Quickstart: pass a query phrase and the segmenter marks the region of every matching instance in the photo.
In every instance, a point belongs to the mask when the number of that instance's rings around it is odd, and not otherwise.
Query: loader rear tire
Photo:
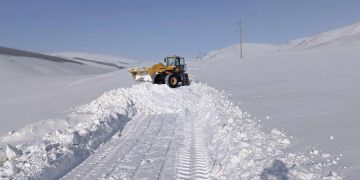
[[[177,74],[168,74],[165,79],[166,84],[170,87],[172,88],[176,88],[178,85],[179,80],[178,79],[176,75]]]

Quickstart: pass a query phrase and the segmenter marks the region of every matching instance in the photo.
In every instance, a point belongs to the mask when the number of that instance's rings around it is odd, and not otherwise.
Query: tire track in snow
[[[134,122],[126,126],[122,136],[118,137],[114,136],[111,140],[96,151],[95,153],[76,168],[61,179],[136,179],[146,177],[152,179],[157,179],[161,177],[163,170],[163,164],[166,164],[167,160],[167,155],[170,148],[176,126],[176,115],[156,115],[144,116],[142,117],[136,117],[129,122]]]
[[[133,144],[127,153],[124,154],[124,155],[117,164],[115,168],[109,173],[105,174],[105,179],[135,179],[133,178],[138,171],[143,161],[146,161],[145,156],[153,146],[154,142],[159,135],[163,128],[163,124],[164,120],[161,116],[161,118],[152,119],[151,124],[152,126],[148,127],[145,132],[144,135]]]
[[[141,125],[140,129],[134,128],[135,133],[130,134],[126,137],[124,141],[117,142],[119,145],[117,149],[116,157],[112,157],[111,162],[108,161],[103,164],[101,165],[103,166],[99,166],[97,173],[92,174],[90,179],[91,179],[100,175],[101,175],[99,179],[107,176],[113,172],[119,162],[124,159],[139,141],[146,136],[146,134],[149,130],[154,125],[153,121],[155,117],[149,116],[151,117],[146,117],[146,123]],[[135,135],[135,140],[131,137]],[[125,147],[124,147],[120,145],[125,144]]]
[[[195,127],[194,123],[192,119],[186,119],[192,122],[184,122],[185,125],[182,133],[183,137],[182,145],[178,153],[178,164],[176,174],[177,179],[209,179],[210,177],[209,173],[211,166],[210,167],[209,155],[203,139],[204,138],[202,132],[201,128]]]
[[[124,131],[121,134],[120,138],[113,137],[109,142],[105,144],[101,147],[91,156],[61,179],[83,179],[90,178],[90,175],[96,174],[95,171],[98,172],[97,168],[101,165],[114,163],[115,160],[118,159],[121,154],[116,150],[119,150],[127,140],[129,140],[130,136],[137,136],[141,137],[149,125],[152,119],[144,116],[140,118],[134,117],[134,120],[129,121],[129,123],[125,125]]]
[[[174,138],[174,134],[176,127],[177,115],[175,118],[163,117],[162,122],[162,129],[157,136],[152,146],[146,154],[142,161],[137,170],[132,177],[132,179],[161,179],[164,171],[164,167],[168,160],[169,150],[172,144]]]

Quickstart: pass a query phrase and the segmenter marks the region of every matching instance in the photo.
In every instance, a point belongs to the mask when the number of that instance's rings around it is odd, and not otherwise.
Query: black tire
[[[176,75],[177,74],[168,74],[165,79],[166,84],[170,87],[172,88],[176,88],[178,85],[179,80],[178,79]]]
[[[162,75],[160,74],[156,74],[158,75],[155,75],[153,82],[153,84],[165,84],[163,82]]]

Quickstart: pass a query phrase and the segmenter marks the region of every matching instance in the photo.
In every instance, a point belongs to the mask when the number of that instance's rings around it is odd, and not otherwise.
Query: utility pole
[[[243,58],[242,47],[242,23],[241,18],[239,22],[238,21],[239,26],[240,40],[240,58],[242,59]]]

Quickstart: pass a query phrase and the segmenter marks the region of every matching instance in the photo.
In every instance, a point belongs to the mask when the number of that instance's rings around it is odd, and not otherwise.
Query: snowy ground
[[[0,55],[0,100],[0,107],[1,111],[0,116],[0,123],[5,125],[0,126],[0,137],[5,134],[11,131],[20,129],[26,125],[50,118],[60,117],[66,115],[70,109],[86,103],[99,96],[105,91],[113,89],[120,86],[124,87],[132,85],[132,79],[128,75],[125,69],[118,71],[118,69],[112,67],[102,66],[82,65],[70,63],[57,63],[49,61],[30,58],[7,56]]]
[[[360,144],[357,138],[360,131],[360,123],[358,115],[360,104],[360,70],[359,52],[360,46],[360,23],[351,26],[311,37],[293,41],[286,45],[261,49],[255,46],[265,47],[262,45],[245,45],[244,50],[246,54],[244,59],[240,60],[239,55],[239,45],[232,46],[211,52],[201,60],[190,65],[190,71],[196,80],[200,80],[215,88],[225,90],[235,104],[239,105],[243,111],[247,111],[255,118],[261,120],[265,130],[276,128],[283,130],[289,135],[294,137],[290,151],[301,152],[311,151],[315,149],[331,154],[331,157],[342,156],[333,169],[348,179],[357,179],[360,175]]]
[[[6,125],[1,127],[0,150],[0,179],[59,179],[196,179],[270,179],[276,177],[280,179],[341,179],[337,174],[348,179],[355,179],[360,176],[359,145],[356,140],[360,125],[357,116],[360,99],[358,93],[360,89],[358,51],[360,45],[359,24],[308,38],[293,41],[283,46],[260,44],[245,44],[245,58],[240,62],[237,45],[210,52],[200,60],[188,63],[192,85],[173,89],[163,85],[156,85],[145,83],[134,85],[130,76],[125,69],[121,70],[94,62],[86,61],[85,65],[67,64],[58,64],[26,58],[16,58],[9,56],[2,56],[0,76],[2,80],[0,97],[1,123]],[[124,66],[124,63],[108,57],[106,62]],[[82,55],[78,53],[67,53],[72,58]],[[93,60],[95,56],[87,54],[86,59]],[[102,96],[89,102],[104,92]]]
[[[64,176],[64,179],[117,179],[140,178],[144,179],[205,178],[256,179],[260,176],[267,177],[283,177],[306,179],[319,179],[323,173],[328,174],[328,163],[321,153],[313,155],[317,158],[299,153],[288,153],[284,151],[291,142],[287,136],[275,129],[270,132],[261,131],[258,121],[252,119],[229,101],[224,94],[210,87],[194,82],[191,86],[172,89],[164,85],[155,85],[148,83],[140,84],[128,89],[119,89],[107,92],[102,96],[89,104],[81,107],[75,112],[70,115],[77,123],[60,130],[46,133],[42,141],[18,145],[16,150],[21,152],[16,154],[8,146],[6,155],[8,159],[0,170],[3,177],[10,176],[16,179],[21,179],[25,177],[48,179],[58,178]],[[94,154],[87,158],[95,150]]]

